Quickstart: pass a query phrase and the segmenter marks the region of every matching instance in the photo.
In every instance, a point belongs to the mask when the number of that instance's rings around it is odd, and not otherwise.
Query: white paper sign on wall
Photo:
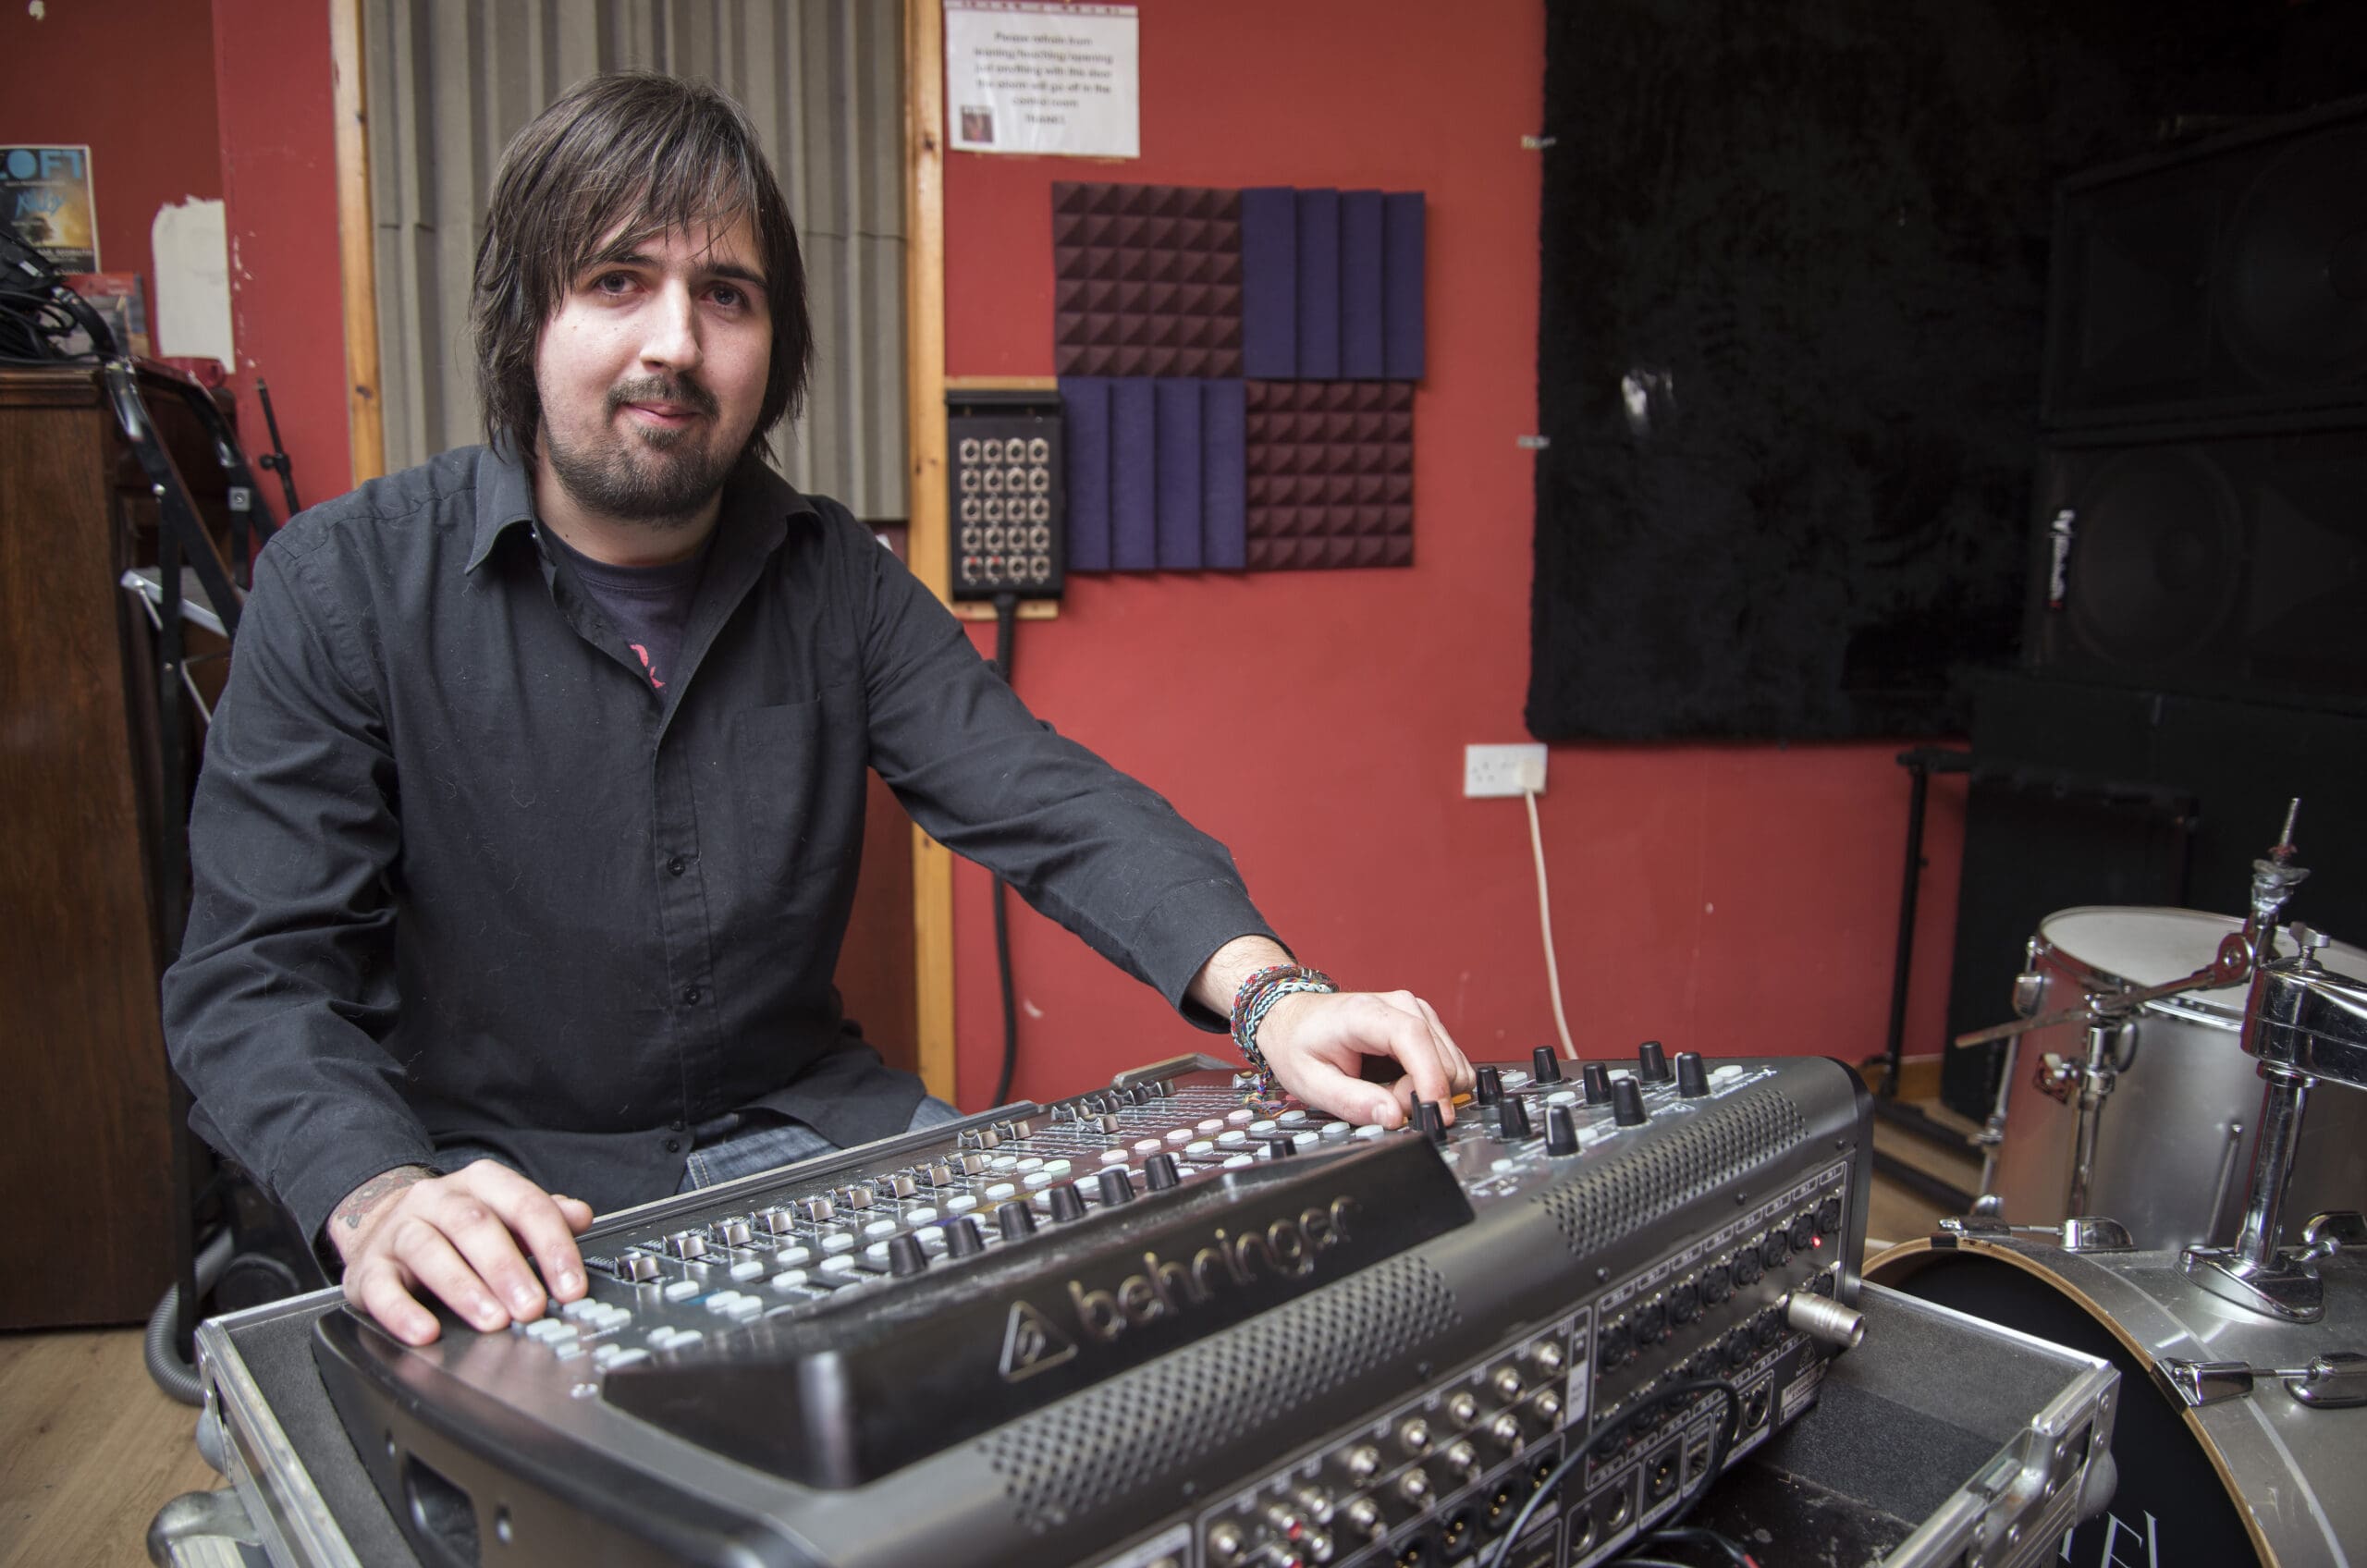
[[[944,0],[948,116],[952,148],[969,152],[1128,158],[1139,157],[1138,17],[1134,5],[1053,4],[1032,0]]]

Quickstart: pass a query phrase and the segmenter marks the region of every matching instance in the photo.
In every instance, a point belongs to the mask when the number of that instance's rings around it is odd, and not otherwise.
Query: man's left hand
[[[1475,1072],[1429,1004],[1408,991],[1383,993],[1295,993],[1273,1003],[1258,1029],[1257,1045],[1279,1084],[1306,1104],[1352,1121],[1394,1126],[1407,1121],[1416,1099],[1438,1102],[1447,1121],[1453,1121],[1453,1095],[1472,1087]],[[1359,1076],[1366,1057],[1392,1058],[1404,1071],[1392,1085],[1366,1082]]]

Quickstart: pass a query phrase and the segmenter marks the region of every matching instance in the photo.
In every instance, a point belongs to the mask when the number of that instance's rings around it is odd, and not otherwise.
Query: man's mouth
[[[608,398],[612,410],[621,410],[636,416],[641,423],[655,429],[678,429],[701,417],[716,413],[714,399],[693,383],[668,383],[646,380],[614,388]]]

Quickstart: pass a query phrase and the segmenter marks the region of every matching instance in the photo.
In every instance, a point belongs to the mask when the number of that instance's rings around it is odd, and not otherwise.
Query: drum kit
[[[2367,952],[2276,917],[2308,872],[2294,862],[2294,804],[2278,844],[2254,865],[2248,915],[2241,920],[2179,910],[2079,908],[2044,921],[2014,988],[2015,1022],[1959,1037],[1959,1047],[2006,1039],[2005,1075],[1986,1130],[1983,1192],[1970,1215],[1868,1261],[1867,1279],[2112,1360],[2129,1387],[2111,1447],[2120,1483],[2111,1508],[2063,1539],[2059,1561],[2075,1568],[2218,1568],[2254,1562],[2274,1568],[2367,1565],[2367,1097],[2318,1089],[2367,1090]]]

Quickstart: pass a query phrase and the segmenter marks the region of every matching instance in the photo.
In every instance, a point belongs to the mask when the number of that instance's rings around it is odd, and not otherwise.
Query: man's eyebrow
[[[643,250],[632,249],[607,251],[595,255],[579,270],[578,276],[610,266],[654,267],[658,264],[656,258]],[[702,267],[705,275],[712,278],[722,278],[748,284],[761,290],[767,288],[764,275],[759,271],[738,263],[717,262]]]

